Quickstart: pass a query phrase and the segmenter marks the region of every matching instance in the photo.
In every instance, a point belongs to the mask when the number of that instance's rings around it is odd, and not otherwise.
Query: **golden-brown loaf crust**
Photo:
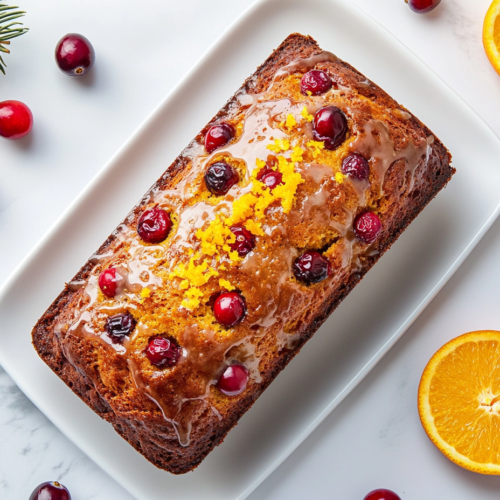
[[[93,410],[113,425],[117,432],[156,466],[178,475],[192,470],[226,435],[259,396],[422,209],[444,187],[454,173],[449,152],[419,120],[347,63],[323,52],[312,38],[293,33],[283,42],[181,154],[47,310],[33,329],[33,344],[43,360]],[[228,272],[218,269],[220,276],[245,295],[249,312],[243,324],[229,331],[213,325],[208,297],[221,288],[217,278],[199,286],[204,295],[191,312],[178,308],[183,294],[172,285],[161,287],[161,282],[180,283],[180,279],[154,251],[146,258],[150,273],[146,280],[150,295],[139,293],[123,300],[117,310],[96,291],[95,280],[101,270],[124,263],[133,245],[131,232],[144,210],[153,206],[178,207],[175,189],[195,182],[198,165],[205,133],[212,124],[228,121],[234,124],[240,141],[245,131],[238,127],[255,101],[244,98],[262,94],[274,102],[286,98],[300,99],[297,90],[301,75],[299,65],[276,79],[277,71],[297,60],[308,60],[311,66],[327,71],[334,83],[335,103],[348,116],[350,136],[336,154],[313,149],[302,151],[312,174],[300,169],[306,181],[295,189],[294,210],[278,209],[266,217],[268,233],[257,237],[256,256],[230,263]],[[143,354],[145,342],[154,333],[168,333],[191,352],[210,358],[202,368],[191,361],[163,371],[157,383],[158,370],[149,368]],[[331,262],[336,271],[329,281],[308,287],[298,282],[285,269],[300,249],[319,249]],[[129,309],[142,327],[125,351],[114,349],[101,340],[106,306],[112,312]],[[353,150],[370,156],[370,185],[361,197],[343,176],[324,177],[324,168],[338,169],[339,158]],[[248,364],[252,375],[246,389],[239,396],[227,397],[217,390],[211,378],[227,360],[229,352],[231,358]],[[347,236],[354,216],[368,208],[378,213],[384,227],[373,244],[352,243]],[[84,333],[71,326],[89,303],[89,289],[101,308]],[[176,249],[167,255],[187,264],[190,255],[182,255],[175,232],[182,222],[174,217],[174,234],[165,244]],[[196,203],[214,204],[200,191],[194,194]],[[190,437],[187,447],[179,443],[179,429]],[[285,229],[286,239],[271,229],[269,224]],[[274,255],[277,271],[263,259]],[[263,314],[257,312],[265,301],[273,302]],[[180,423],[176,430],[163,414]],[[268,296],[263,285],[276,284]],[[289,132],[291,142],[297,138],[291,124]],[[225,155],[243,169],[227,150]],[[248,278],[257,270],[260,278]],[[287,130],[282,122],[275,129]],[[184,281],[196,289],[189,277]],[[171,410],[179,403],[179,414]],[[329,198],[318,195],[324,189]],[[308,126],[305,112],[303,128]]]

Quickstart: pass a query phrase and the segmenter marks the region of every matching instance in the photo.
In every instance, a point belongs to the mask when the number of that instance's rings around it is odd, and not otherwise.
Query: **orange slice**
[[[492,65],[500,75],[500,0],[494,0],[490,6],[484,19],[483,32],[483,42],[486,53]]]
[[[456,338],[445,345],[435,353],[424,370],[420,383],[418,394],[418,406],[421,422],[430,439],[444,455],[463,468],[483,474],[500,474],[500,331],[478,331],[465,334]]]

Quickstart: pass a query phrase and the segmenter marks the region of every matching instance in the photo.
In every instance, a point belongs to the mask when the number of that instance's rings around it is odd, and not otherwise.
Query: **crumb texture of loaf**
[[[54,301],[33,329],[33,344],[43,361],[84,401],[139,452],[158,467],[178,475],[193,470],[224,437],[378,259],[455,173],[448,150],[423,123],[362,74],[329,52],[324,52],[311,37],[293,33],[268,58],[179,156]],[[216,310],[218,300],[230,291],[243,299],[246,312],[239,322],[225,327]],[[345,130],[334,147],[320,135],[319,111],[331,106]],[[238,394],[228,395],[219,381],[223,373],[236,364],[244,367],[248,377]],[[317,94],[301,89],[302,78],[314,69],[327,75],[328,88]],[[308,282],[297,270],[297,263],[308,252],[314,255],[321,272]],[[149,227],[150,242],[139,229],[152,209],[167,214],[167,226]],[[204,140],[211,126],[224,124],[230,140],[208,149]],[[214,189],[206,173],[218,163],[220,175],[234,175],[228,189]],[[366,176],[349,173],[344,164],[353,154],[366,159]],[[153,341],[160,339],[171,351],[155,365],[148,351]],[[359,227],[361,218],[369,213],[381,227]],[[111,289],[103,289],[102,275],[108,271]]]

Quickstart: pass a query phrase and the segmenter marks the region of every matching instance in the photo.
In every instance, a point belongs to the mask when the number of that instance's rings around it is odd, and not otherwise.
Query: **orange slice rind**
[[[422,424],[429,438],[446,457],[461,467],[482,474],[500,475],[500,331],[478,331],[465,334],[450,341],[437,351],[426,366],[420,382],[418,394],[418,408]]]
[[[485,17],[483,27],[483,43],[485,50],[487,56],[495,70],[500,74],[500,0],[494,0],[490,6]]]

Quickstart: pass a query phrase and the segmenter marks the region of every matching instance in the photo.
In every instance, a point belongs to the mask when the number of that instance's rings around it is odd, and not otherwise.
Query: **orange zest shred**
[[[338,184],[342,184],[343,183],[346,176],[341,172],[336,172],[335,175],[335,180]]]
[[[286,118],[286,120],[285,124],[288,129],[291,129],[296,126],[297,122],[295,118],[292,114],[288,114]]]
[[[295,169],[295,164],[302,161],[305,150],[296,144],[292,149],[289,139],[274,139],[274,143],[266,147],[276,153],[291,151],[289,160],[281,154],[276,155],[277,164],[276,168],[282,175],[282,183],[271,190],[257,178],[259,171],[266,167],[266,161],[256,158],[256,168],[251,171],[251,190],[234,200],[229,214],[221,212],[203,229],[198,229],[195,234],[200,243],[199,251],[191,255],[189,263],[179,263],[169,275],[170,279],[180,278],[179,288],[185,291],[181,306],[193,312],[200,304],[204,293],[200,288],[207,284],[211,278],[219,276],[219,271],[227,271],[227,265],[232,266],[241,261],[237,251],[232,251],[230,245],[235,242],[235,236],[230,227],[240,223],[255,236],[265,235],[262,225],[268,207],[276,202],[280,203],[285,214],[291,211],[298,186],[305,181]],[[219,278],[219,286],[230,291],[236,289],[227,279]],[[288,114],[285,122],[286,128],[292,128],[298,123],[292,114]],[[213,260],[220,262],[217,271],[212,264]]]
[[[307,121],[311,122],[314,118],[314,116],[309,113],[306,106],[304,106],[301,112],[302,117]]]
[[[298,146],[295,146],[290,156],[292,162],[302,162],[303,160],[303,156],[304,150]]]
[[[284,152],[289,150],[290,148],[290,141],[286,139],[275,139],[273,144],[269,144],[266,148],[276,153]]]
[[[265,233],[262,228],[260,222],[256,222],[251,219],[249,219],[244,224],[245,228],[253,234],[257,236],[262,235],[266,234]]]
[[[219,285],[223,288],[228,289],[226,290],[231,291],[235,289],[235,287],[227,280],[223,279],[219,279]]]
[[[319,141],[309,140],[306,144],[307,147],[310,148],[312,154],[314,158],[317,158],[321,153],[324,148],[324,143]]]
[[[199,288],[195,287],[190,287],[185,293],[185,297],[180,304],[185,308],[189,310],[194,311],[200,304],[199,298],[203,296],[203,292]]]

